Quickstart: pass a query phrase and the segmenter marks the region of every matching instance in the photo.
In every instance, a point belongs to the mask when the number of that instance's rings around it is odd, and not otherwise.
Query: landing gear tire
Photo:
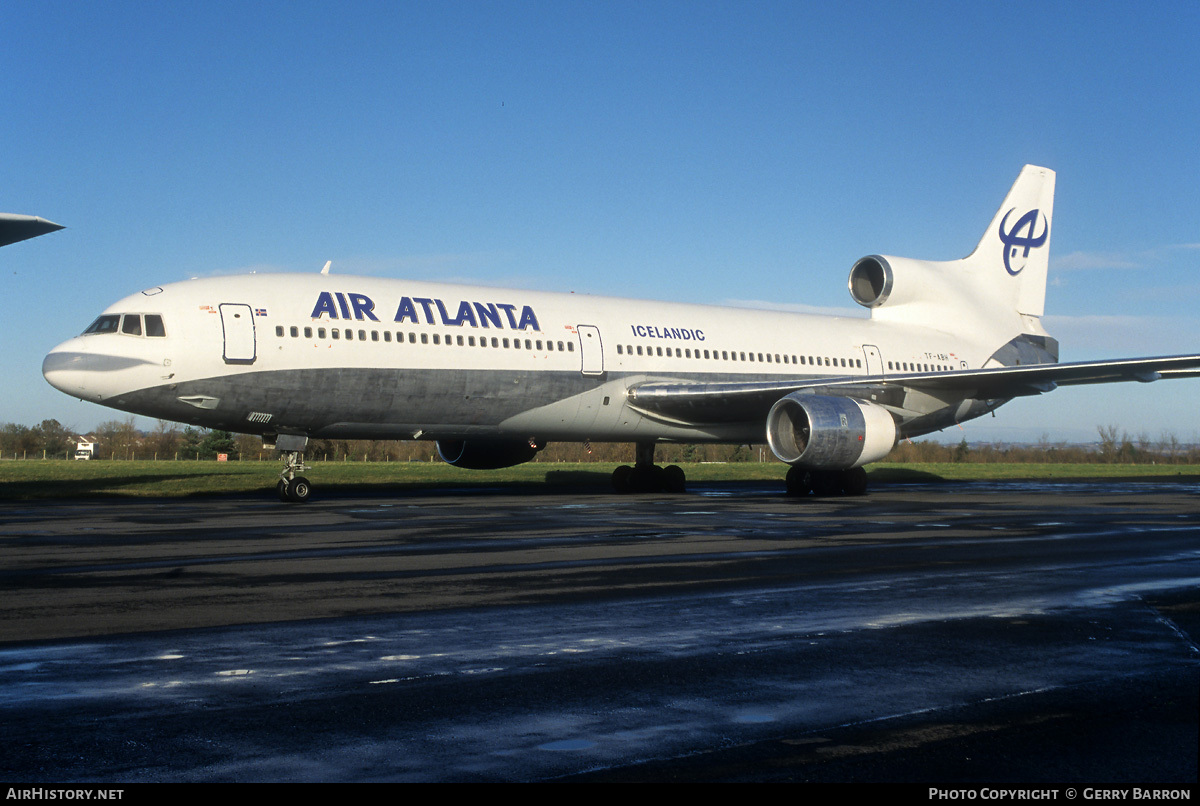
[[[629,479],[629,491],[640,493],[656,493],[662,491],[662,481],[663,469],[656,466],[637,465],[633,467]]]
[[[868,486],[867,473],[862,467],[836,471],[808,470],[793,466],[787,473],[785,481],[788,496],[803,497],[812,494],[819,497],[846,496],[861,496],[865,494]]]
[[[618,466],[613,472],[612,477],[612,484],[616,492],[621,493],[627,493],[631,491],[630,485],[633,468],[627,465]]]
[[[299,503],[307,502],[311,493],[311,487],[307,479],[302,476],[297,476],[290,481],[287,485],[287,492],[288,500],[292,502]]]
[[[661,467],[653,464],[654,442],[636,443],[636,460],[633,466],[623,465],[616,468],[612,475],[612,483],[615,490],[621,493],[684,493],[686,489],[686,478],[684,470],[676,465]]]
[[[280,501],[285,502],[289,502],[290,500],[288,493],[288,483],[281,479],[277,484],[277,493]]]
[[[686,477],[684,471],[679,466],[671,465],[663,469],[661,477],[663,491],[670,493],[681,494],[686,491]]]
[[[814,495],[821,497],[827,497],[836,495],[841,492],[840,474],[835,471],[814,471],[812,474],[812,487]]]
[[[808,470],[797,467],[791,467],[788,471],[785,479],[787,494],[795,497],[806,496],[812,492],[812,483],[811,474]]]
[[[868,483],[866,470],[859,467],[846,470],[840,472],[841,489],[844,495],[851,496],[860,496],[866,494]]]

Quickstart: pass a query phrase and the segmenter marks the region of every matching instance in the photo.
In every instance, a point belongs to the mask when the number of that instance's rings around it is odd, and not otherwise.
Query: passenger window
[[[317,332],[318,334],[318,338],[322,340],[326,339],[326,330],[323,328],[319,328]]]
[[[284,337],[284,330],[283,326],[276,326],[275,333],[277,337]]]
[[[141,319],[140,315],[124,315],[122,321],[121,332],[128,335],[133,335],[140,336],[142,333]]]
[[[290,326],[290,336],[294,338],[299,338],[299,328],[296,326]]]
[[[149,314],[144,317],[145,321],[146,336],[151,337],[160,338],[165,337],[165,329],[161,315],[153,314]]]

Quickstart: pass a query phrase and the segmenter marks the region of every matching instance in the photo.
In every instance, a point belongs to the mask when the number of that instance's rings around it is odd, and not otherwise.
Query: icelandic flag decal
[[[267,316],[267,310],[264,308],[255,308],[255,316]]]

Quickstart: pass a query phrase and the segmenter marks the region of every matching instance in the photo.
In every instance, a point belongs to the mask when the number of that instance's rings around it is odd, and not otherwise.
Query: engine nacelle
[[[848,280],[849,292],[856,303],[873,310],[886,305],[890,309],[906,303],[927,301],[931,298],[943,298],[949,293],[958,293],[957,288],[953,283],[948,283],[947,277],[954,277],[954,273],[942,268],[948,264],[878,255],[871,255],[860,259],[852,267]]]
[[[541,444],[531,444],[529,440],[483,440],[440,440],[436,442],[438,453],[444,462],[457,467],[469,469],[496,469],[509,467],[530,461],[545,446]]]
[[[767,417],[767,440],[776,457],[788,464],[809,469],[836,470],[853,468],[884,458],[895,445],[897,433],[895,420],[887,410],[875,404],[850,398],[793,393],[776,402]]]
[[[895,281],[895,274],[887,259],[876,254],[859,259],[853,266],[849,276],[848,285],[851,296],[859,304],[868,308],[880,307],[890,297]]]

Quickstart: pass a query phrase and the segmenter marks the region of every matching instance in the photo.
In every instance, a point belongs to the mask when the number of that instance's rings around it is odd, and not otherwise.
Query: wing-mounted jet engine
[[[809,394],[797,392],[780,399],[768,413],[766,432],[769,446],[777,458],[792,466],[787,475],[788,492],[792,494],[802,494],[812,491],[819,494],[842,493],[856,495],[866,491],[866,474],[863,465],[883,459],[895,445],[897,433],[895,420],[887,410],[873,403],[852,398]]]

